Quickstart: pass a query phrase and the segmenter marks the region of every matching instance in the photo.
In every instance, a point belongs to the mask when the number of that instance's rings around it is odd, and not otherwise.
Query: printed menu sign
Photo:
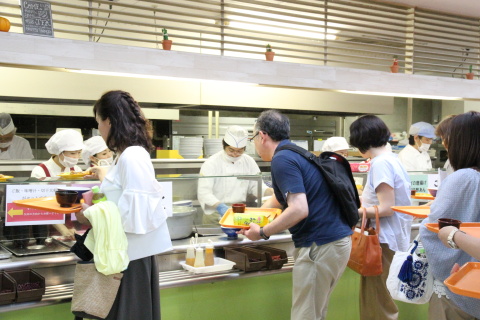
[[[5,224],[7,226],[32,225],[53,224],[65,223],[65,214],[44,211],[39,209],[32,209],[19,206],[12,201],[16,200],[20,200],[44,197],[55,195],[55,190],[65,186],[63,185],[50,185],[48,184],[44,185],[6,185],[6,201]]]
[[[51,9],[51,5],[49,2],[36,0],[21,0],[22,16],[23,26],[23,30],[24,34],[41,36],[50,37],[54,36],[53,30],[53,26]]]

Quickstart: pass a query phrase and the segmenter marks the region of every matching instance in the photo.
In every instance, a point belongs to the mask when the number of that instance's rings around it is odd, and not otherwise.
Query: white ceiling
[[[402,4],[410,6],[433,10],[443,12],[466,16],[480,18],[480,0],[389,0],[386,2]]]

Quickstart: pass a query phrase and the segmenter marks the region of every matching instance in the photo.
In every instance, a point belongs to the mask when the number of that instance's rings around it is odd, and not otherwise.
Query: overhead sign
[[[5,225],[8,226],[33,225],[56,224],[63,224],[65,221],[65,215],[59,213],[49,212],[38,209],[32,209],[19,206],[13,203],[14,200],[20,200],[44,197],[55,196],[55,190],[65,186],[63,185],[57,185],[44,184],[40,185],[6,185],[6,204]]]
[[[51,5],[49,2],[36,0],[21,0],[22,18],[23,26],[23,30],[24,34],[41,36],[48,37],[54,37],[52,15],[51,9]]]

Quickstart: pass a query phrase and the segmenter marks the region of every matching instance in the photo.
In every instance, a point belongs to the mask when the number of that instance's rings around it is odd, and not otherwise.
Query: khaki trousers
[[[349,259],[351,248],[351,237],[349,236],[324,245],[318,246],[314,244],[310,247],[300,248],[296,248],[294,254],[295,263],[292,272],[293,282],[292,299],[291,320],[320,320],[326,318],[328,304],[329,298],[339,279],[343,273],[347,265]]]
[[[394,255],[394,251],[390,250],[387,244],[381,243],[382,253],[382,259],[383,273],[378,276],[371,276],[367,277],[361,276],[360,287],[360,320],[394,320],[398,319],[398,309],[386,286],[386,281],[388,277],[390,266]]]
[[[442,296],[439,298],[437,294],[434,292],[429,302],[429,319],[432,320],[476,320],[476,318],[470,315],[463,311],[459,308],[450,300],[445,297],[447,296]]]

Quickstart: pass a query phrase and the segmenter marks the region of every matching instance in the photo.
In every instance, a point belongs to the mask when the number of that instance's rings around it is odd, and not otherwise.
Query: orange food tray
[[[406,214],[419,218],[426,218],[430,213],[430,206],[392,206],[391,209],[397,212],[405,213]]]
[[[431,195],[432,194],[424,193],[417,193],[413,196],[411,196],[412,199],[423,200],[433,200],[436,198]]]
[[[90,174],[90,172],[86,171],[82,172],[74,172],[76,173],[67,172],[61,173],[57,175],[64,179],[77,179],[82,178],[85,176]]]
[[[75,204],[71,207],[61,207],[57,202],[55,197],[45,197],[41,198],[37,198],[21,200],[15,200],[12,202],[18,205],[29,208],[45,210],[46,211],[67,214],[78,212],[82,209],[81,204]]]
[[[480,223],[469,222],[465,222],[460,225],[460,230],[461,230],[470,235],[477,238],[480,238]],[[438,233],[439,231],[438,223],[426,223],[425,225],[427,229],[433,232]]]
[[[283,212],[282,210],[277,208],[263,208],[247,207],[245,209],[245,213],[254,214],[262,214],[268,217],[270,221],[274,219]],[[226,211],[226,212],[220,221],[220,226],[228,228],[232,228],[249,229],[249,226],[237,225],[234,224],[233,216],[234,214],[231,208]]]
[[[468,262],[459,269],[459,271],[454,273],[447,278],[444,283],[451,291],[457,294],[474,298],[480,299],[480,262]]]

